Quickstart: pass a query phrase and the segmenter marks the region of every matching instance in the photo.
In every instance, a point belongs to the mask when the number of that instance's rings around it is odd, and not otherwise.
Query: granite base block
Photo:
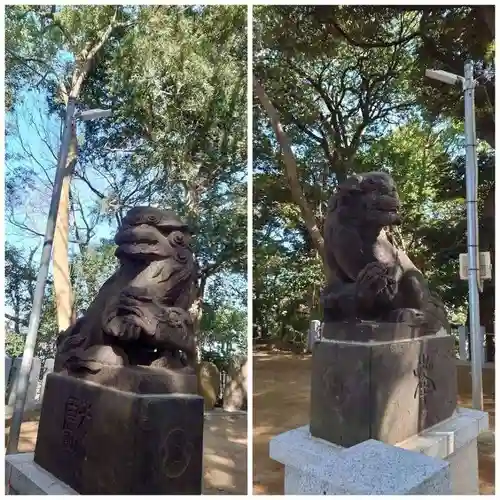
[[[306,464],[300,469],[293,467],[285,467],[285,495],[293,494],[352,495],[380,495],[447,494],[451,493],[449,464],[444,461],[372,440],[369,440],[326,457],[321,464]]]
[[[34,453],[20,453],[6,456],[6,472],[5,476],[6,488],[6,494],[11,495],[78,495],[77,492],[50,473],[34,462]]]
[[[118,390],[59,374],[52,374],[48,377],[40,419],[34,458],[36,463],[81,494],[201,494],[202,486],[203,428],[204,423],[203,398],[190,394],[137,394]]]
[[[453,494],[479,494],[478,456],[477,441],[479,434],[488,430],[489,426],[489,417],[487,412],[464,408],[457,408],[454,416],[419,434],[398,444],[398,446],[406,449],[423,453],[429,456],[441,458],[449,462]]]
[[[477,435],[488,429],[488,413],[462,408],[458,408],[452,417],[423,432],[396,445],[388,445],[371,439],[352,447],[346,448],[312,436],[307,425],[274,437],[270,443],[270,457],[285,465],[285,494],[478,494]],[[385,475],[393,478],[388,480]]]

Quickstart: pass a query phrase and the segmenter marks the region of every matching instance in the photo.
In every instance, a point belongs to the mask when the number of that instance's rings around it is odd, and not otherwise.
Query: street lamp
[[[432,70],[428,69],[424,72],[426,76],[432,79],[437,80],[450,85],[457,85],[465,80],[460,76],[441,70]]]
[[[83,121],[86,121],[94,119],[103,118],[107,118],[112,115],[112,111],[109,109],[104,110],[102,109],[94,109],[92,110],[88,110],[75,113],[75,119],[79,119]]]
[[[481,336],[479,308],[479,290],[481,285],[479,271],[477,191],[477,174],[476,135],[474,100],[474,91],[476,84],[473,73],[473,65],[472,61],[466,61],[464,68],[464,77],[439,70],[426,70],[426,76],[450,85],[462,83],[465,111],[464,120],[466,156],[466,177],[467,232],[468,287],[469,301],[469,324],[472,353],[471,359],[472,369],[472,404],[475,409],[483,410],[482,366],[483,344]]]
[[[18,445],[27,392],[39,325],[46,282],[48,274],[54,237],[56,221],[64,178],[70,173],[66,171],[66,165],[71,139],[73,125],[76,119],[88,120],[96,118],[109,117],[112,110],[90,110],[77,113],[75,98],[70,96],[67,103],[65,121],[55,178],[47,221],[41,258],[35,289],[32,308],[31,310],[22,361],[14,386],[16,395],[7,448],[7,454],[16,453]]]

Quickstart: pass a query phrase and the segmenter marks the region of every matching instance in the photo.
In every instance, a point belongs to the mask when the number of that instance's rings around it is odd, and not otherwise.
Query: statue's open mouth
[[[400,203],[398,199],[391,196],[381,196],[376,203],[372,208],[378,212],[379,216],[392,224],[399,224],[401,220],[399,213]]]
[[[385,207],[381,208],[378,207],[374,209],[378,212],[378,217],[387,225],[399,225],[401,222],[401,217],[397,208],[390,208]]]

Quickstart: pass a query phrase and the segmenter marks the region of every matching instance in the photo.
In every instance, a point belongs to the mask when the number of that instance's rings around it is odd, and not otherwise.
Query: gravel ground
[[[253,357],[253,494],[283,495],[284,467],[269,458],[269,440],[277,434],[307,424],[309,419],[309,405],[311,356],[280,352],[259,351]],[[484,399],[485,409],[490,415],[490,431],[480,435],[478,440],[479,462],[479,485],[481,494],[494,494],[495,449],[494,436],[495,415],[494,406],[493,389],[484,384]],[[471,407],[470,395],[460,393],[459,405]]]
[[[204,442],[204,494],[211,494],[244,495],[247,491],[247,417],[245,412],[232,413],[216,410],[205,414]],[[25,414],[25,420],[22,425],[18,451],[25,452],[34,451],[38,427],[39,411],[30,411]],[[6,420],[5,436],[7,440],[9,430],[10,420]]]

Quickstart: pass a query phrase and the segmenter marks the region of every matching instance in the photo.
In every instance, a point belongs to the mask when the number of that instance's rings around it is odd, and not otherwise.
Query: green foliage
[[[193,247],[200,266],[199,295],[201,300],[213,281],[233,276],[240,294],[246,287],[246,128],[247,61],[246,56],[246,6],[102,6],[12,7],[8,23],[11,45],[25,60],[37,55],[31,41],[50,48],[44,52],[44,65],[51,70],[39,81],[33,77],[20,80],[15,71],[21,71],[12,63],[8,68],[12,96],[37,89],[46,94],[50,117],[56,119],[64,115],[60,87],[69,83],[85,56],[86,47],[96,44],[110,26],[113,30],[93,61],[78,98],[78,109],[112,108],[113,118],[84,122],[79,127],[79,155],[71,189],[71,277],[77,314],[83,312],[114,268],[113,244],[95,242],[95,234],[113,234],[126,212],[133,206],[148,205],[172,209],[188,220],[194,232]],[[36,155],[27,161],[15,150],[16,168],[11,168],[8,180],[9,211],[26,212],[26,179],[40,188],[52,174],[48,165]],[[227,291],[220,287],[215,324],[207,327],[207,337],[219,338],[229,353],[235,344],[240,349],[243,332],[240,323],[245,305],[240,299],[237,306],[227,300]],[[57,330],[47,319],[41,324],[40,335],[48,339]],[[23,28],[18,14],[25,9],[33,25]],[[52,311],[53,297],[49,288],[45,304],[47,315]],[[236,325],[230,330],[223,321],[233,321]],[[13,114],[17,111],[13,97]],[[44,347],[54,345],[44,341]]]
[[[213,278],[207,287],[206,298],[203,304],[203,313],[200,324],[200,329],[198,337],[198,343],[202,360],[214,362],[222,370],[227,371],[229,362],[236,356],[245,356],[247,352],[247,337],[246,291],[238,281],[239,276],[235,274],[228,276],[219,275]]]
[[[23,86],[36,86],[40,85],[51,69],[51,62],[56,55],[61,41],[61,33],[57,30],[45,30],[44,19],[51,14],[51,6],[32,6],[10,5],[5,7],[5,41],[6,109],[11,110],[19,99],[19,93]]]
[[[34,263],[35,249],[27,253],[7,243],[6,248],[5,283],[5,302],[7,323],[5,344],[8,355],[13,356],[21,356],[24,350],[25,337],[32,305],[37,275],[37,268]],[[55,352],[55,338],[57,331],[55,312],[55,304],[51,279],[49,280],[44,301],[43,301],[35,354],[43,360],[49,357],[53,357]]]
[[[227,371],[230,361],[237,355],[244,355],[247,350],[247,316],[245,311],[231,306],[225,305],[214,307],[210,304],[205,305],[200,327],[201,337],[199,344],[201,357],[202,360],[214,362],[219,368]]]
[[[394,176],[401,194],[403,225],[392,235],[427,277],[432,288],[442,294],[452,322],[465,323],[468,284],[458,278],[458,254],[466,251],[465,196],[463,122],[463,102],[457,89],[424,79],[425,68],[436,68],[462,74],[465,57],[472,57],[476,63],[476,72],[493,101],[494,63],[491,57],[493,36],[487,25],[489,7],[353,6],[259,6],[254,9],[254,72],[280,115],[283,127],[292,144],[303,194],[320,228],[323,224],[327,201],[338,182],[353,173],[383,169]],[[254,99],[254,337],[280,337],[293,341],[304,341],[309,320],[319,316],[318,294],[323,281],[318,252],[291,193],[280,149],[266,114]],[[481,249],[494,251],[492,238],[493,152],[483,143],[479,149],[479,196]],[[494,130],[484,97],[477,90],[478,136],[492,145],[491,134]],[[490,305],[481,309],[482,324],[489,325],[493,314],[492,290],[487,282],[481,302]]]
[[[305,341],[310,320],[319,318],[319,306],[318,302],[320,287],[323,278],[320,260],[314,255],[306,255],[294,252],[282,247],[278,249],[274,243],[268,241],[267,245],[261,244],[254,251],[254,266],[253,271],[254,281],[253,314],[255,338],[265,338],[278,337],[293,343],[301,343]]]
[[[77,313],[82,313],[89,307],[91,302],[97,295],[101,287],[104,283],[114,272],[117,266],[117,262],[114,253],[116,246],[104,240],[100,245],[86,247],[83,251],[75,256],[72,262],[71,270],[72,280],[72,285],[74,292],[75,309]]]
[[[22,357],[24,350],[25,339],[23,336],[16,333],[7,331],[5,338],[5,354],[11,358]]]

